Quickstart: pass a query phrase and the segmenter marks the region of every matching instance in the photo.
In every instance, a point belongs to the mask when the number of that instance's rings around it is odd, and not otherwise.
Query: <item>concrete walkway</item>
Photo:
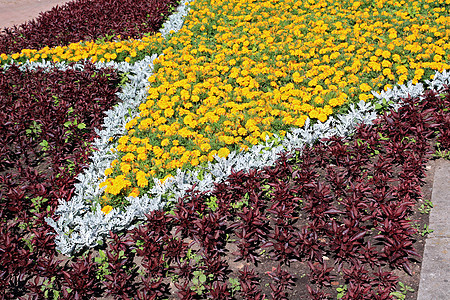
[[[429,220],[429,228],[435,231],[430,233],[426,241],[422,264],[420,281],[417,300],[450,300],[450,201],[450,161],[441,159],[436,161],[432,197],[433,208],[430,213]]]
[[[6,26],[7,29],[16,25],[20,25],[26,22],[38,17],[40,13],[50,10],[57,5],[61,6],[71,1],[65,0],[0,0],[0,34]]]

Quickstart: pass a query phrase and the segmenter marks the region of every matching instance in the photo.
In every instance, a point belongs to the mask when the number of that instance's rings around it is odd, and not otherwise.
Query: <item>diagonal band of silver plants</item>
[[[70,200],[60,199],[54,218],[46,218],[46,222],[56,231],[55,242],[57,250],[66,255],[74,255],[81,250],[97,246],[110,233],[133,228],[138,220],[146,220],[145,213],[162,208],[170,201],[175,201],[195,185],[197,190],[208,193],[216,183],[222,182],[234,171],[257,169],[274,164],[280,152],[292,152],[323,138],[351,135],[359,124],[371,124],[377,117],[375,105],[361,101],[355,105],[351,105],[347,114],[331,117],[324,123],[318,122],[314,124],[308,118],[303,128],[292,129],[283,139],[276,135],[265,143],[254,146],[246,152],[233,152],[226,158],[215,157],[215,162],[200,170],[200,168],[185,172],[178,170],[176,176],[167,180],[163,184],[154,177],[154,186],[149,193],[138,197],[126,197],[130,204],[122,211],[114,209],[105,216],[96,200],[103,194],[98,185],[105,179],[104,172],[118,156],[110,150],[115,147],[117,138],[127,133],[124,125],[138,114],[138,107],[147,96],[148,78],[152,75],[153,61],[157,58],[155,54],[133,64],[122,62],[96,63],[97,68],[112,67],[123,73],[128,73],[128,82],[117,95],[122,102],[106,113],[102,130],[95,130],[98,136],[92,145],[97,150],[92,153],[90,166],[77,176],[74,195]],[[372,91],[380,105],[384,98],[393,108],[401,107],[401,99],[408,96],[417,97],[422,95],[425,90],[422,82],[415,85],[410,82],[406,85],[396,86],[392,89],[379,93]],[[188,0],[183,0],[174,14],[170,16],[160,31],[165,38],[173,31],[180,30],[189,11]],[[446,84],[450,84],[450,72],[437,73],[432,81],[425,81],[429,88],[438,91]],[[20,68],[57,68],[63,70],[69,68],[68,64],[44,62],[39,63],[25,62]],[[74,64],[70,68],[83,69],[83,64]],[[114,137],[112,143],[109,137]]]

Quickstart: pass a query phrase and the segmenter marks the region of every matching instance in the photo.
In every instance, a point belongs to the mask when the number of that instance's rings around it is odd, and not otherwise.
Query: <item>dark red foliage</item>
[[[10,54],[15,52],[19,52],[23,49],[39,49],[47,47],[63,46],[83,40],[89,41],[104,37],[120,35],[124,38],[141,38],[143,34],[157,32],[167,17],[178,4],[178,0],[90,0],[75,0],[61,6],[57,6],[48,11],[41,13],[36,19],[12,28],[5,28],[5,33],[0,35],[0,53]]]
[[[59,71],[55,70],[47,72],[41,69],[22,72],[15,66],[0,72],[0,145],[0,173],[0,190],[3,195],[0,210],[4,210],[8,216],[15,214],[26,220],[28,213],[40,209],[31,205],[30,199],[38,197],[47,199],[42,212],[46,212],[47,204],[51,209],[57,205],[57,198],[69,198],[73,192],[74,177],[87,162],[87,153],[90,153],[89,143],[95,135],[94,128],[99,128],[102,122],[104,109],[110,108],[118,99],[115,94],[117,90],[117,74],[112,70],[96,70],[92,65],[87,64],[84,71]],[[48,142],[45,150],[40,144],[44,141]],[[39,216],[42,221],[46,215]],[[66,166],[72,162],[71,168]],[[81,124],[87,127],[77,126]]]
[[[130,299],[135,295],[136,285],[133,280],[137,277],[137,267],[133,260],[134,256],[132,254],[130,246],[134,244],[129,237],[120,237],[110,231],[111,242],[110,240],[110,249],[107,249],[106,254],[108,261],[108,268],[111,274],[105,275],[105,279],[103,282],[106,288],[106,294],[116,297],[120,297],[123,299]]]
[[[75,261],[73,261],[64,268],[68,271],[61,271],[64,276],[63,287],[62,291],[63,293],[64,299],[84,299],[93,296],[100,291],[100,283],[96,277],[96,273],[98,269],[96,265],[92,263],[92,256],[90,252],[88,255]],[[68,293],[68,289],[72,290]]]
[[[247,300],[259,299],[263,299],[266,297],[261,292],[259,288],[259,278],[255,271],[248,268],[246,265],[243,270],[239,271],[239,280],[241,288],[241,294],[243,298]]]
[[[170,296],[168,284],[162,282],[163,278],[163,277],[156,279],[150,276],[148,276],[144,278],[143,277],[142,282],[144,286],[143,289],[137,292],[137,299],[145,300],[149,300],[158,299],[165,296]]]
[[[259,208],[253,209],[248,209],[247,207],[243,207],[242,212],[238,212],[239,221],[235,222],[228,227],[236,230],[235,234],[241,240],[238,244],[239,252],[237,257],[245,259],[254,263],[258,260],[256,252],[259,248],[261,241],[265,240],[268,232],[270,228],[267,220],[262,213]]]
[[[0,215],[8,221],[9,227],[0,227],[7,230],[1,234],[2,241],[0,248],[0,265],[12,267],[0,270],[1,291],[13,298],[19,297],[28,291],[37,296],[44,292],[40,290],[43,281],[52,279],[54,288],[61,288],[64,280],[63,270],[56,259],[53,231],[44,220],[56,208],[58,198],[69,199],[73,192],[75,181],[74,177],[88,161],[89,143],[95,136],[94,128],[99,128],[102,122],[104,110],[112,107],[118,100],[116,96],[118,77],[115,71],[108,69],[98,70],[88,63],[83,71],[34,70],[20,71],[16,65],[0,72],[0,196]],[[44,139],[48,144],[45,150],[40,144]],[[66,267],[64,271],[71,275],[70,267]]]
[[[222,282],[218,281],[214,281],[216,282],[213,282],[212,286],[209,290],[209,297],[210,299],[223,300],[229,300],[234,299],[231,295],[226,284]]]
[[[229,273],[232,273],[229,269],[228,263],[220,257],[219,253],[215,252],[211,253],[203,254],[202,257],[205,265],[204,269],[205,271],[205,275],[213,275],[213,277],[217,280],[222,281],[226,281],[227,278]]]
[[[295,283],[294,278],[287,272],[283,270],[282,270],[280,266],[278,266],[274,271],[269,273],[269,276],[273,279],[274,283],[270,283],[269,285],[272,291],[271,296],[272,296],[274,300],[287,300],[287,292],[286,290],[292,287]]]
[[[217,252],[222,250],[225,243],[225,236],[226,224],[225,222],[226,216],[221,216],[217,213],[211,212],[193,221],[192,225],[193,227],[191,231],[193,235],[194,240],[204,248],[206,252],[211,251]]]
[[[320,285],[324,285],[328,286],[331,284],[331,280],[334,276],[330,275],[330,272],[335,268],[331,267],[327,267],[326,263],[324,262],[323,264],[317,263],[308,262],[311,272],[309,276],[310,276],[310,280],[312,283],[316,283]]]
[[[191,290],[187,283],[185,283],[182,285],[175,283],[175,285],[178,289],[179,290],[177,293],[178,296],[180,300],[191,300],[195,299],[194,297],[196,294],[197,293],[192,290]]]
[[[14,232],[15,230],[13,224],[7,225],[6,222],[0,222],[0,271],[0,282],[2,286],[0,290],[0,296],[6,297],[8,299],[13,299],[15,294],[20,294],[25,283],[29,280],[32,275],[30,271],[34,271],[34,264],[32,260],[32,254],[25,245],[20,235]],[[11,287],[12,291],[8,291],[5,287]]]

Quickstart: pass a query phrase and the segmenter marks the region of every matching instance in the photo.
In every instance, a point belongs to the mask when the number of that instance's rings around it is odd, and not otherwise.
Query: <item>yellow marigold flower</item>
[[[401,82],[405,82],[407,79],[408,78],[407,75],[403,74],[399,76],[399,81]]]
[[[120,145],[121,144],[126,144],[128,142],[129,138],[128,136],[123,136],[121,137],[120,137],[118,141]]]
[[[369,98],[368,99],[368,95],[363,93],[364,94],[360,94],[359,96],[359,100],[366,102]]]
[[[317,117],[317,119],[321,122],[325,122],[327,120],[327,116],[326,114],[322,112],[323,113],[320,113]]]
[[[131,141],[132,144],[137,144],[141,142],[141,139],[136,137],[132,137],[130,141]]]
[[[138,147],[136,151],[138,154],[145,153],[147,152],[147,150],[145,146],[141,146],[143,147]]]
[[[167,179],[174,177],[170,174],[167,174],[165,177],[160,180],[162,182],[160,183],[164,183]]]
[[[122,156],[122,161],[130,162],[134,161],[135,157],[136,156],[132,153],[127,153],[123,158]]]
[[[130,120],[132,121],[127,122],[127,124],[125,126],[126,129],[128,130],[133,127],[137,124],[137,120],[135,119]]]
[[[147,160],[147,154],[143,153],[139,153],[137,157],[138,160],[143,161]]]
[[[131,165],[127,163],[121,163],[121,167],[120,168],[123,174],[128,174],[131,169]]]
[[[191,161],[191,165],[193,166],[197,166],[199,163],[199,159],[197,158],[193,158]]]
[[[371,91],[372,89],[368,84],[364,83],[363,82],[360,86],[360,90],[364,92]]]
[[[408,74],[408,68],[406,66],[402,65],[401,65],[397,67],[396,73],[399,74]]]
[[[165,146],[169,145],[170,142],[169,139],[165,138],[167,139],[165,139],[161,142],[161,146],[165,147]]]
[[[111,212],[113,208],[113,207],[109,205],[105,205],[107,206],[104,206],[101,210],[105,215]]]
[[[442,56],[438,54],[436,54],[435,56],[434,54],[433,61],[438,62],[440,62],[442,60]]]
[[[145,177],[143,178],[139,178],[137,181],[137,185],[142,188],[145,187],[149,186],[148,185],[148,181]]]
[[[323,111],[327,116],[332,114],[333,112],[332,107],[329,105],[325,105],[325,108],[324,106]],[[306,118],[305,119],[306,121]]]
[[[309,116],[311,119],[316,118],[317,118],[318,114],[319,114],[316,109],[314,109],[309,112]]]
[[[214,157],[217,153],[217,150],[212,150],[208,155],[208,159],[209,161],[213,161]]]
[[[210,150],[211,148],[210,144],[206,143],[204,143],[200,145],[200,149],[204,152],[206,152]]]
[[[128,197],[135,197],[139,196],[139,192],[140,193],[138,188],[134,188],[129,194]]]
[[[228,148],[224,148],[224,147],[220,149],[219,149],[218,153],[217,153],[219,157],[223,157],[224,158],[228,157],[229,153],[230,155],[230,150]]]
[[[104,172],[105,176],[109,176],[110,175],[113,173],[113,169],[111,168],[107,168]]]
[[[322,104],[324,100],[323,99],[322,97],[318,96],[316,98],[315,96],[314,102],[317,104]]]
[[[166,118],[169,118],[173,116],[174,114],[174,110],[172,108],[168,108],[164,110],[164,114]]]
[[[238,129],[238,131],[239,135],[243,136],[247,135],[248,131],[244,128],[242,127]]]
[[[158,146],[154,146],[153,148],[153,152],[157,158],[161,157],[164,152],[165,151]]]
[[[225,143],[230,145],[231,144],[235,143],[234,142],[234,138],[230,136],[225,136],[222,138]]]

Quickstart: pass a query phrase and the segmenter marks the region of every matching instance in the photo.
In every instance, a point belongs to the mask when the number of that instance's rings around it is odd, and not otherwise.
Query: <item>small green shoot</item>
[[[105,278],[105,275],[110,275],[111,273],[109,270],[109,265],[108,260],[106,254],[103,250],[99,250],[99,257],[95,257],[94,260],[95,262],[99,264],[98,270],[97,273],[97,279],[102,280],[106,279]]]
[[[218,209],[217,198],[218,197],[212,196],[210,197],[209,198],[209,199],[205,201],[205,203],[211,210],[211,211],[215,212]]]
[[[431,200],[425,199],[423,199],[424,203],[419,206],[418,211],[422,214],[429,214],[432,208],[433,208],[433,204],[432,204]]]
[[[205,285],[209,277],[210,281],[213,277],[213,274],[209,274],[207,277],[203,272],[203,270],[197,270],[193,272],[193,274],[194,276],[191,281],[193,285],[193,286],[189,287],[199,295],[201,296],[206,288]]]
[[[427,224],[424,224],[423,230],[419,233],[423,236],[424,236],[433,232],[434,232],[434,230],[429,228]]]
[[[39,144],[42,148],[43,151],[47,151],[49,147],[49,145],[47,141],[45,140],[41,141]]]
[[[337,298],[338,299],[342,299],[347,291],[347,285],[340,285],[337,289],[336,287],[337,293],[338,291]]]
[[[236,278],[230,277],[229,280],[231,287],[231,292],[232,296],[234,296],[236,292],[240,291],[241,289],[240,283],[238,278]]]
[[[390,296],[392,296],[396,299],[398,300],[402,300],[406,299],[406,296],[408,292],[414,292],[414,289],[413,289],[409,286],[401,282],[397,283],[400,287],[400,289],[396,291],[390,293]]]
[[[377,113],[381,114],[390,110],[390,107],[395,103],[392,101],[386,101],[386,99],[384,99],[383,98],[382,103],[375,103],[375,109],[379,112]]]

